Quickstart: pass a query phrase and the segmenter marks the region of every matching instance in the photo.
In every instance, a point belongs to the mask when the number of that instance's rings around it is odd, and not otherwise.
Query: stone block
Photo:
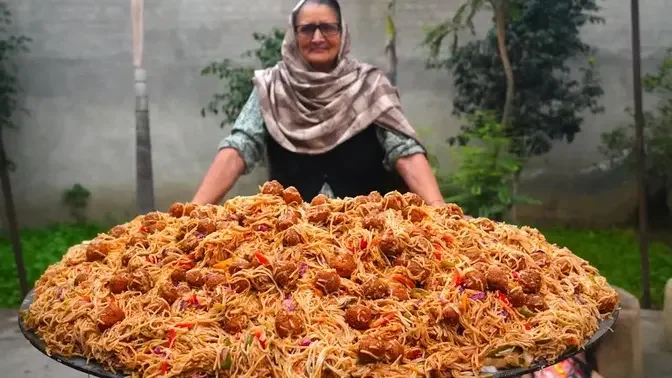
[[[618,293],[621,306],[619,317],[612,331],[605,335],[597,347],[596,354],[598,372],[605,378],[643,378],[642,354],[640,322],[640,304],[635,296],[619,288],[615,288]]]
[[[672,351],[672,279],[669,279],[666,284],[664,294],[663,322],[664,332],[663,342],[665,350]]]

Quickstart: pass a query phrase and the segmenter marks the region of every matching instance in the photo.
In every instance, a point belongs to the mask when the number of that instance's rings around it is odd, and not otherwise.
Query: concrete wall
[[[30,53],[21,60],[21,82],[27,93],[20,99],[31,114],[19,117],[20,131],[7,134],[9,154],[19,165],[12,178],[21,223],[35,225],[66,219],[68,213],[59,203],[62,191],[79,182],[93,192],[89,212],[92,219],[110,216],[120,221],[132,215],[134,207],[134,106],[129,0],[55,0],[48,2],[33,0],[9,0],[18,32],[34,38]],[[283,25],[296,0],[147,0],[145,13],[146,33],[146,66],[149,72],[150,108],[156,192],[159,207],[165,209],[174,201],[189,200],[213,157],[218,140],[228,132],[218,128],[219,119],[201,117],[199,112],[217,86],[213,79],[200,77],[199,70],[208,62],[226,57],[235,58],[254,45],[251,33]],[[633,192],[627,176],[615,174],[580,174],[580,170],[600,160],[596,147],[601,133],[626,120],[622,108],[631,104],[631,82],[629,8],[626,3],[603,2],[606,25],[585,28],[585,40],[601,48],[597,59],[604,82],[606,114],[588,117],[581,136],[571,145],[559,144],[550,155],[532,162],[526,181],[526,190],[547,201],[545,206],[523,211],[530,220],[576,220],[584,222],[610,221],[623,212],[623,205],[631,206]],[[459,124],[451,115],[451,79],[446,73],[424,70],[425,51],[419,45],[423,26],[448,18],[458,5],[457,0],[400,1],[398,12],[400,71],[399,84],[406,113],[417,128],[429,128],[441,138],[455,133]],[[387,0],[341,1],[354,35],[354,52],[360,59],[375,63],[383,63],[382,47],[385,40],[383,14]],[[672,46],[672,30],[663,0],[642,0],[642,44],[646,70],[655,68],[667,47]],[[263,170],[241,179],[231,195],[252,193],[265,176]]]

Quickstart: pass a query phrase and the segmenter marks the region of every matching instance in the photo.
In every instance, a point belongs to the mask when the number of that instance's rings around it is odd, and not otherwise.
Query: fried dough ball
[[[350,278],[354,271],[356,270],[357,266],[354,256],[350,253],[343,253],[333,257],[330,261],[330,265],[337,273],[340,277],[345,278]]]
[[[423,267],[419,262],[415,261],[409,261],[407,267],[409,274],[411,279],[420,283],[424,283],[430,276],[431,272],[428,268]]]
[[[87,281],[88,279],[88,275],[85,273],[81,273],[77,275],[74,281],[74,285],[77,286],[82,283]]]
[[[111,302],[106,309],[103,310],[100,315],[98,321],[98,329],[102,332],[106,331],[117,323],[123,321],[125,318],[125,314],[121,308],[113,302]]]
[[[385,218],[384,214],[380,213],[369,213],[364,217],[362,221],[363,227],[369,230],[382,230],[385,226]]]
[[[284,189],[282,193],[283,200],[284,200],[286,204],[290,205],[294,204],[295,205],[299,205],[303,203],[303,200],[300,194],[296,188],[292,187],[287,187],[289,188]]]
[[[380,238],[378,246],[379,246],[381,252],[386,255],[391,257],[398,256],[403,252],[403,247],[400,241],[390,230],[384,232]]]
[[[519,273],[519,281],[521,285],[523,292],[527,294],[533,294],[538,293],[541,288],[542,277],[537,271],[531,270],[525,270]]]
[[[130,280],[129,274],[122,273],[116,275],[110,280],[109,285],[110,292],[114,294],[120,294],[128,289]]]
[[[151,275],[146,270],[142,269],[137,269],[131,274],[128,288],[131,290],[140,292],[145,293],[151,290],[154,284]]]
[[[488,289],[492,291],[499,291],[503,293],[508,292],[508,273],[503,269],[497,266],[493,265],[488,268],[486,275],[486,281]]]
[[[186,269],[179,267],[175,269],[174,269],[171,274],[170,276],[171,280],[175,283],[182,282],[186,281]]]
[[[172,305],[176,300],[180,298],[180,293],[178,289],[175,285],[170,282],[165,282],[159,285],[158,292],[159,296],[163,298],[168,304]]]
[[[317,272],[315,281],[315,285],[319,288],[326,294],[334,293],[338,291],[340,287],[340,277],[336,271],[329,271],[323,270]]]
[[[126,228],[122,225],[117,225],[108,231],[108,235],[109,235],[116,238],[120,237],[124,235],[128,232]]]
[[[307,217],[310,223],[318,225],[327,223],[329,219],[330,213],[331,211],[327,205],[320,205],[309,209]]]
[[[190,286],[199,287],[203,286],[205,282],[205,278],[200,269],[196,268],[195,268],[186,272],[186,280],[187,282]]]
[[[274,180],[266,182],[262,185],[262,186],[260,190],[261,194],[265,194],[278,196],[282,196],[284,188],[283,187],[278,181]]]
[[[278,219],[278,222],[276,226],[278,231],[282,231],[286,230],[294,225],[298,223],[298,217],[294,211],[290,210],[286,210]]]
[[[226,317],[221,322],[222,327],[224,331],[232,335],[238,334],[243,330],[247,328],[248,320],[246,315],[240,314],[233,314]]]
[[[302,318],[298,315],[292,312],[282,311],[276,315],[275,322],[275,328],[277,333],[279,337],[284,338],[292,336],[301,335],[304,331],[304,326]]]
[[[105,243],[96,241],[91,243],[87,245],[86,250],[86,260],[90,262],[101,261],[105,259],[110,251],[109,245]]]
[[[396,340],[387,340],[377,337],[369,336],[360,341],[358,355],[361,361],[365,363],[380,362],[392,363],[404,354],[404,346]]]
[[[454,326],[459,324],[459,314],[455,308],[451,305],[446,305],[442,310],[441,315],[441,319],[445,324],[449,325]]]
[[[404,197],[398,192],[390,192],[384,196],[384,208],[387,209],[398,210],[402,210],[404,206]]]
[[[179,218],[185,215],[185,208],[184,204],[177,202],[171,205],[168,212],[170,216],[177,218]]]
[[[226,277],[224,274],[218,273],[209,273],[205,275],[204,287],[207,289],[213,289],[226,283]]]
[[[535,294],[531,294],[526,297],[525,305],[529,310],[536,311],[542,311],[546,309],[546,305],[542,296]]]
[[[285,262],[281,262],[276,265],[274,274],[273,276],[276,283],[281,287],[287,289],[292,289],[296,288],[299,277],[299,267],[296,263],[289,261]]]
[[[312,199],[311,204],[311,206],[316,206],[328,204],[329,200],[329,198],[325,195],[320,193]]]
[[[252,267],[252,264],[248,261],[244,259],[240,258],[236,258],[232,264],[228,267],[229,274],[233,275],[243,270],[248,269]]]
[[[365,306],[361,305],[356,305],[347,309],[345,313],[345,320],[353,329],[360,330],[365,330],[369,328],[369,325],[372,319],[372,314],[369,308]]]
[[[363,285],[362,289],[365,297],[372,300],[387,298],[390,294],[390,289],[388,284],[384,281],[380,279],[376,278],[369,281]]]
[[[283,237],[283,244],[286,248],[287,247],[295,246],[302,243],[302,238],[300,234],[293,228],[289,228],[291,229],[286,230]]]
[[[508,299],[512,306],[517,307],[521,307],[525,305],[526,297],[521,287],[518,286],[511,289],[508,294]]]
[[[480,291],[485,291],[486,285],[486,279],[484,274],[478,271],[472,271],[464,275],[464,287],[468,289]]]

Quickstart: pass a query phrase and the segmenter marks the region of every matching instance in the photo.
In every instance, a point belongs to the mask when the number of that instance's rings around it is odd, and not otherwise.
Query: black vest
[[[317,155],[300,154],[289,151],[282,147],[269,135],[267,142],[268,165],[271,180],[276,180],[286,187],[295,186],[304,199],[309,201],[318,194],[325,182],[331,187],[336,197],[342,198],[368,194],[372,191],[377,191],[383,194],[395,190],[406,193],[407,188],[403,180],[395,171],[389,172],[383,167],[384,151],[377,138],[376,126],[372,125],[366,129],[335,148],[325,153]]]

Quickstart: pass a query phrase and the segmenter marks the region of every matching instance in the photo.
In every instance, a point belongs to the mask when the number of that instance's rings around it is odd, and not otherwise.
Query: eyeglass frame
[[[314,36],[316,31],[319,30],[322,35],[326,37],[332,37],[337,35],[342,32],[342,25],[339,23],[308,23],[310,24],[297,25],[294,29],[294,31],[297,36],[306,37],[306,38]],[[327,26],[334,27],[334,33],[327,33],[321,28],[326,25]],[[312,33],[302,32],[301,29],[305,27],[308,27],[312,29]]]

